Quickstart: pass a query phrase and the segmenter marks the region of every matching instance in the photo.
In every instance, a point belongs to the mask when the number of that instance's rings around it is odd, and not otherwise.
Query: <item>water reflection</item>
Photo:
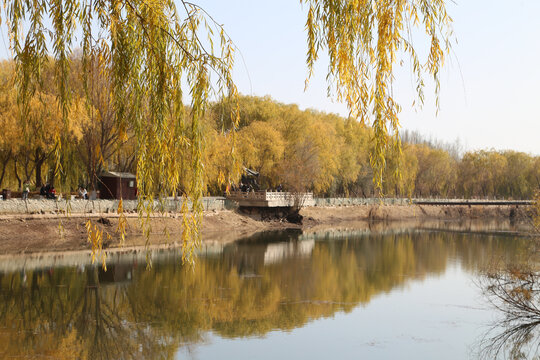
[[[486,298],[499,312],[500,317],[486,334],[482,341],[482,355],[486,358],[496,358],[502,355],[512,359],[525,359],[536,355],[540,347],[540,273],[528,264],[510,264],[501,269],[489,269],[480,279],[480,284]]]
[[[136,262],[109,264],[106,274],[99,267],[85,266],[22,271],[0,274],[0,358],[17,357],[47,357],[61,359],[139,359],[172,358],[180,347],[204,342],[209,331],[225,338],[232,338],[263,335],[273,330],[288,330],[303,326],[312,320],[333,315],[338,311],[349,312],[361,304],[367,304],[376,295],[402,287],[410,281],[444,273],[449,264],[459,263],[465,270],[474,271],[491,263],[494,258],[516,263],[528,250],[527,241],[510,237],[422,231],[405,231],[377,234],[341,232],[339,236],[286,232],[278,234],[264,234],[225,246],[220,253],[200,258],[195,269],[181,267],[175,255],[154,259],[154,266],[150,272]]]

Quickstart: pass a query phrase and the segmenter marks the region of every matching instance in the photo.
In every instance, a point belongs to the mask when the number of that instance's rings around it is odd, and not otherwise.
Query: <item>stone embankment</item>
[[[67,200],[33,199],[26,200],[16,199],[9,199],[0,202],[0,215],[19,214],[106,214],[118,213],[119,200],[86,200],[78,199],[66,201]],[[222,197],[205,197],[203,200],[203,206],[205,211],[220,210],[231,209],[235,207],[234,203]],[[155,201],[153,207],[156,212],[179,212],[182,206],[182,200],[167,199],[162,202]],[[137,211],[138,200],[123,200],[123,211],[128,213]]]
[[[20,199],[0,200],[0,215],[6,215],[25,214],[29,215],[38,214],[112,214],[117,213],[119,200],[85,200],[77,199],[67,201],[63,199],[58,200],[40,199],[30,199],[25,201]],[[314,198],[314,207],[345,207],[358,206],[365,207],[406,206],[414,203],[428,201],[435,204],[437,201],[448,202],[449,200],[414,199],[397,198]],[[232,210],[237,208],[237,203],[223,197],[203,197],[203,207],[204,211]],[[179,212],[182,206],[182,200],[169,198],[161,202],[156,200],[153,205],[154,212]],[[123,208],[125,213],[136,213],[138,202],[134,200],[123,200]],[[465,202],[468,200],[454,199],[449,202]],[[477,207],[481,205],[482,200],[475,200]],[[190,202],[187,207],[192,207]]]

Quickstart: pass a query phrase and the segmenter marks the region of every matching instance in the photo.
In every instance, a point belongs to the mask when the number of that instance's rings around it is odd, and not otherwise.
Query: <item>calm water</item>
[[[146,271],[144,256],[135,254],[109,259],[107,273],[95,266],[85,265],[39,269],[34,265],[29,268],[0,272],[0,358],[183,359],[384,359],[400,358],[477,359],[487,331],[500,314],[487,305],[478,282],[482,270],[494,263],[518,263],[527,256],[530,240],[513,236],[425,230],[384,230],[373,233],[362,231],[330,232],[307,234],[295,232],[273,233],[206,250],[194,269],[180,266],[177,254],[162,251],[153,254],[153,268]]]

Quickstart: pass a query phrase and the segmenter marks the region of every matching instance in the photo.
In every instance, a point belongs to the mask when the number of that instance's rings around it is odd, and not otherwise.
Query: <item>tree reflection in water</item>
[[[537,358],[540,346],[540,272],[536,271],[529,265],[519,264],[499,269],[493,269],[483,275],[480,285],[486,298],[500,313],[502,318],[495,322],[482,341],[481,355],[488,360],[503,356],[513,359],[522,359]]]
[[[66,268],[11,273],[0,276],[0,358],[45,357],[60,359],[141,359],[172,358],[179,348],[203,342],[208,331],[226,338],[264,335],[275,329],[288,330],[303,326],[314,319],[332,316],[337,312],[350,312],[360,304],[367,304],[376,295],[406,285],[409,281],[444,272],[451,259],[457,259],[463,268],[473,270],[486,266],[491,255],[513,261],[527,251],[526,241],[505,237],[437,232],[420,232],[413,231],[398,234],[360,235],[349,234],[338,239],[309,237],[305,243],[302,239],[306,237],[290,233],[243,241],[226,246],[221,254],[198,259],[197,267],[186,269],[174,261],[155,261],[152,270],[148,271],[134,263],[110,264],[107,274],[96,267]]]

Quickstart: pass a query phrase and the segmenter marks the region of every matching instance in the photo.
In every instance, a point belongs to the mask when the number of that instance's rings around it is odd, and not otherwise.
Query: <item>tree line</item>
[[[369,160],[375,146],[373,129],[353,119],[309,109],[302,110],[296,105],[280,103],[268,97],[240,96],[238,105],[227,100],[211,103],[202,120],[203,152],[205,195],[220,195],[227,189],[225,178],[230,172],[233,135],[236,145],[233,154],[242,166],[260,172],[259,184],[261,188],[274,189],[281,184],[286,190],[297,191],[309,190],[320,196],[374,197],[382,194],[373,186],[373,170]],[[57,143],[55,138],[63,125],[61,112],[52,78],[54,70],[51,61],[44,71],[44,79],[30,100],[28,113],[20,113],[14,80],[15,66],[12,61],[2,61],[0,68],[0,187],[18,190],[27,179],[37,188],[51,181],[62,191],[74,191],[79,184],[91,189],[99,188],[99,175],[103,170],[136,172],[138,144],[134,130],[128,125],[121,129],[115,120],[116,114],[111,98],[111,84],[95,66],[86,75],[89,86],[84,86],[81,61],[73,57],[70,73],[72,106],[69,113],[69,141],[63,144],[62,156],[68,156],[68,166],[58,170],[56,166]],[[445,144],[425,138],[419,133],[403,132],[401,150],[389,143],[383,181],[382,195],[408,197],[489,197],[523,199],[531,198],[540,186],[540,157],[514,151],[482,150],[462,153],[458,144]],[[189,186],[193,174],[188,167],[180,170],[179,194]],[[231,116],[231,106],[240,108],[236,134],[230,131],[235,121]],[[190,163],[192,152],[177,153],[179,166]]]
[[[371,197],[381,195],[373,185],[373,172],[369,159],[373,151],[373,129],[353,119],[308,109],[303,111],[295,105],[281,104],[268,97],[246,97],[240,99],[240,123],[238,151],[244,165],[261,173],[263,187],[274,188],[281,182],[288,189],[307,189],[319,196]],[[458,142],[447,144],[429,139],[418,133],[405,131],[402,135],[402,152],[389,151],[384,172],[382,195],[406,197],[445,197],[456,198],[489,197],[523,199],[532,198],[540,186],[540,157],[516,151],[480,150],[463,153]],[[223,104],[216,104],[212,107],[210,124],[216,126],[226,110]],[[215,136],[207,143],[209,148],[220,148],[225,138],[219,134],[219,128],[214,128]],[[206,183],[217,193],[217,183],[211,179],[217,175],[210,173]],[[207,162],[212,163],[212,152],[208,152]]]

